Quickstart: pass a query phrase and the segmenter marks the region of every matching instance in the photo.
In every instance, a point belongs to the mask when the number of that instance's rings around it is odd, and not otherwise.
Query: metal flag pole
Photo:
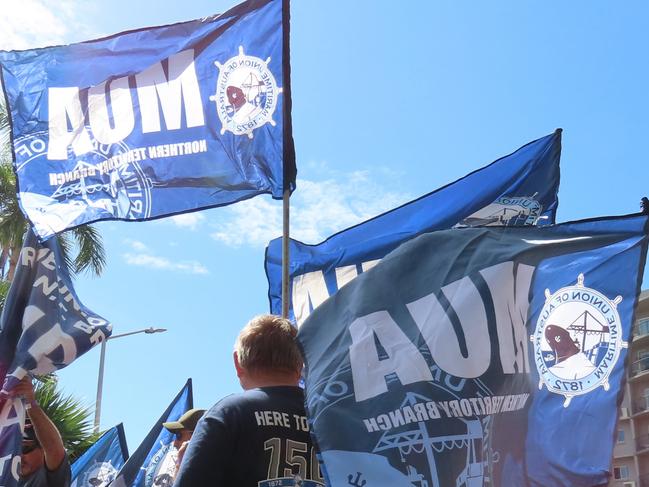
[[[289,228],[290,224],[289,217],[289,208],[290,190],[286,189],[283,194],[283,227],[282,250],[282,317],[287,318],[289,305],[288,303],[289,293]]]
[[[97,390],[95,408],[94,427],[93,429],[94,433],[99,433],[102,402],[103,384],[105,363],[106,347],[106,341],[141,333],[149,334],[165,332],[167,329],[150,327],[148,328],[129,332],[117,335],[114,335],[102,340],[101,345],[99,371],[98,375]]]

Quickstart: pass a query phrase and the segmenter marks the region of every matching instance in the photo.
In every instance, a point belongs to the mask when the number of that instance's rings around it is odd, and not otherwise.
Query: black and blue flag
[[[306,401],[313,434],[323,457],[323,471],[330,485],[456,486],[567,487],[608,484],[618,409],[623,397],[625,366],[649,239],[649,215],[595,219],[542,227],[480,227],[431,232],[405,243],[318,307],[299,329],[298,337],[305,355]]]
[[[318,305],[359,274],[369,269],[396,247],[422,233],[455,227],[507,225],[541,225],[554,223],[558,203],[557,196],[560,177],[561,129],[552,134],[529,143],[516,151],[450,184],[395,209],[333,235],[320,244],[310,245],[291,239],[289,243],[290,261],[289,269],[290,281],[289,315],[299,326]],[[265,265],[269,286],[270,312],[282,314],[282,237],[270,242],[266,250]]]
[[[112,483],[112,487],[172,487],[176,469],[176,461],[178,457],[178,449],[174,444],[175,434],[163,428],[162,423],[176,421],[187,411],[193,407],[193,399],[192,382],[189,378],[186,383],[157,421],[140,445],[123,466]]]
[[[142,220],[224,205],[266,193],[280,199],[285,190],[294,190],[296,172],[290,113],[289,23],[288,0],[248,0],[223,14],[187,22],[130,31],[83,43],[22,51],[0,51],[0,70],[10,116],[13,150],[21,207],[42,239],[69,228],[99,220]]]
[[[121,423],[107,431],[82,455],[72,464],[71,487],[107,487],[115,478],[118,471],[123,466],[129,455],[122,423]]]
[[[0,463],[0,485],[8,487],[16,484],[17,474],[12,475],[9,466],[14,458],[20,458],[20,430],[24,424],[24,410],[20,400],[6,400],[6,393],[28,374],[48,374],[66,366],[94,346],[109,337],[112,329],[111,324],[82,304],[75,291],[57,240],[53,238],[41,244],[30,228],[26,234],[12,283],[0,317],[0,401],[0,458],[7,460]]]

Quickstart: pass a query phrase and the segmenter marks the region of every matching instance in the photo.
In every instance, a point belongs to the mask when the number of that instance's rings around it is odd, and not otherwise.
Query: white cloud
[[[131,247],[133,250],[140,251],[146,251],[147,247],[143,242],[135,240],[129,239],[124,239],[124,243]]]
[[[182,228],[187,228],[193,230],[195,230],[200,223],[205,219],[205,216],[197,212],[189,213],[177,215],[170,217],[169,220],[176,225]]]
[[[81,0],[3,0],[0,10],[0,49],[6,50],[35,48],[84,40],[97,35],[87,23],[87,19],[91,19],[93,15],[88,15],[88,3]]]
[[[372,179],[368,171],[358,171],[322,181],[297,180],[297,189],[291,197],[291,237],[309,243],[318,243],[333,233],[354,225],[402,204],[411,198],[408,194],[389,189]],[[282,209],[281,202],[262,197],[256,197],[219,210],[221,212],[227,211],[230,213],[211,235],[214,239],[232,246],[264,246],[272,239],[282,235]]]
[[[125,253],[123,256],[127,264],[154,269],[184,272],[194,274],[207,274],[210,272],[203,265],[196,261],[183,261],[173,262],[166,258],[144,253]]]

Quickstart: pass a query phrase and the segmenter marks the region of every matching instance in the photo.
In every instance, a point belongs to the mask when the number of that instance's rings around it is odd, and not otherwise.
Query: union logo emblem
[[[222,124],[221,135],[228,131],[236,135],[247,135],[253,139],[253,131],[269,122],[273,126],[277,125],[272,117],[278,102],[278,97],[283,88],[277,86],[276,80],[268,67],[271,58],[264,60],[254,56],[245,55],[243,46],[239,46],[239,55],[231,58],[222,64],[218,60],[214,63],[219,70],[219,75],[217,80],[216,93],[209,99],[215,102],[219,118]]]
[[[622,328],[617,306],[622,300],[621,295],[611,300],[598,291],[584,286],[584,275],[580,274],[576,285],[562,288],[553,293],[546,289],[546,301],[537,321],[535,332],[530,338],[534,345],[535,363],[540,376],[539,389],[545,385],[549,391],[565,396],[564,407],[568,407],[573,397],[585,394],[601,386],[605,391],[609,390],[609,377],[622,349],[629,346],[622,338]]]

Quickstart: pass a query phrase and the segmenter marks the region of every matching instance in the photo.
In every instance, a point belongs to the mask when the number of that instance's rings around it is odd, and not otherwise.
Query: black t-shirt
[[[299,387],[279,386],[258,388],[224,398],[209,410],[198,423],[173,487],[215,487],[219,486],[256,487],[279,487],[292,486],[313,487],[325,484],[321,479],[315,451],[310,438],[304,406],[304,393]]]

